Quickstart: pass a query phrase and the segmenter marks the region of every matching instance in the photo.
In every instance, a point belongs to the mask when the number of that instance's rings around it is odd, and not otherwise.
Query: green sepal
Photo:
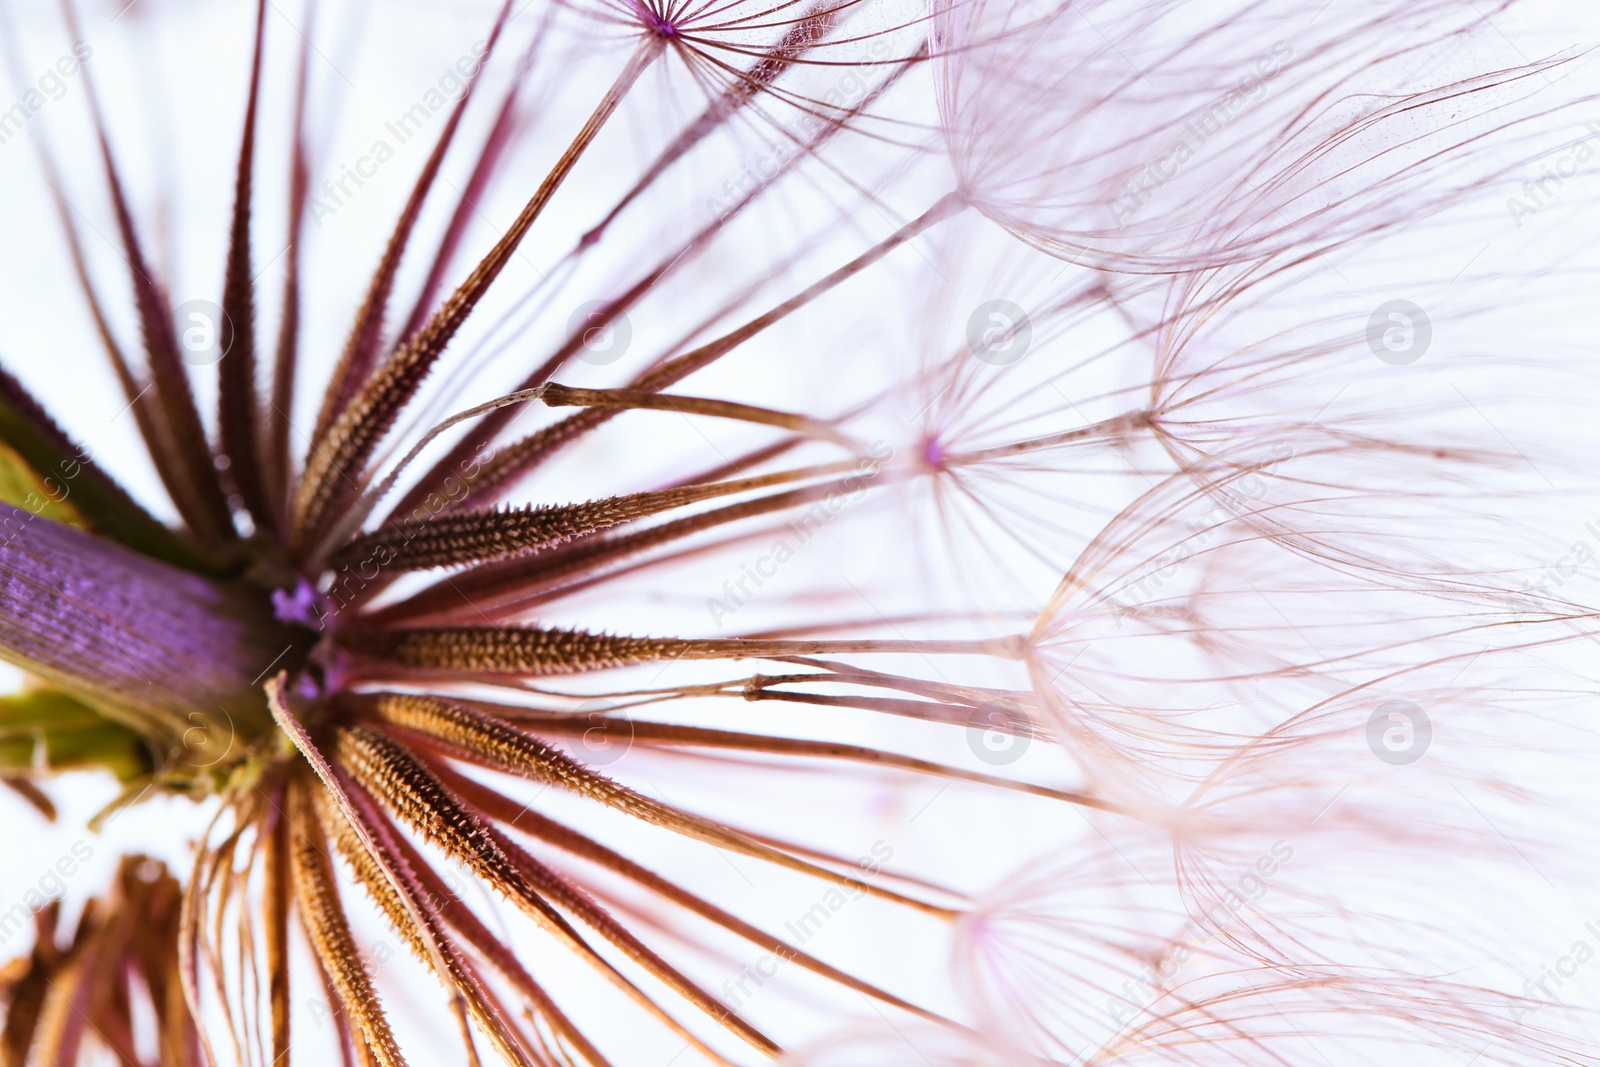
[[[6,447],[0,455],[0,499],[48,519],[82,526],[146,555],[188,570],[220,576],[236,568],[209,556],[150,514],[96,466],[91,453],[73,443],[17,379],[0,368],[0,443]]]
[[[54,772],[88,769],[109,770],[125,783],[149,775],[152,762],[145,744],[134,731],[101,715],[95,709],[64,691],[47,688],[30,688],[0,697],[0,771],[23,772],[39,771]]]
[[[0,500],[29,510],[41,518],[84,528],[91,526],[64,497],[59,500],[52,498],[52,487],[29,466],[15,450],[0,442]]]

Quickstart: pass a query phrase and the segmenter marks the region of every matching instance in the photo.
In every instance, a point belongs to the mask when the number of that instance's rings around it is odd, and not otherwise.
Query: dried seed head
[[[677,1055],[715,1065],[836,1027],[860,996],[888,1027],[857,1030],[787,1054],[794,1064],[1305,1062],[1316,1040],[1352,1062],[1387,1062],[1396,1047],[1460,1062],[1588,1061],[1580,983],[1568,979],[1592,853],[1592,562],[1600,554],[1571,514],[1597,515],[1585,303],[1597,266],[1583,59],[1518,36],[1505,0],[1487,12],[1446,3],[588,3],[415,11],[403,28],[420,48],[464,46],[403,112],[358,110],[336,123],[323,58],[344,63],[314,3],[286,37],[264,1],[205,26],[204,52],[237,74],[235,101],[172,66],[148,74],[176,84],[173,151],[141,152],[124,129],[124,63],[169,50],[188,15],[145,11],[87,24],[89,40],[34,79],[36,14],[0,6],[0,52],[23,75],[0,142],[24,133],[42,168],[87,315],[8,312],[28,380],[98,342],[171,508],[146,510],[110,473],[133,468],[77,446],[20,379],[0,371],[0,654],[36,677],[0,704],[0,778],[15,796],[67,824],[74,793],[52,794],[52,775],[109,768],[122,780],[110,821],[145,797],[186,793],[212,816],[183,882],[130,856],[92,907],[0,903],[0,941],[34,911],[37,944],[0,975],[0,1057],[10,1062],[290,1063],[341,1048],[346,1064],[496,1059],[523,1067],[602,1067]],[[216,140],[215,101],[241,119],[215,198],[211,293],[177,288],[190,243],[183,217],[148,219],[144,160],[185,159]],[[58,160],[35,113],[68,131],[66,107],[84,106],[89,138]],[[379,924],[422,966],[362,954]],[[31,249],[31,201],[2,177],[20,238]],[[196,166],[169,189],[185,209],[207,203]],[[216,333],[189,349],[176,316],[199,314]],[[316,353],[337,354],[330,379],[302,396]]]

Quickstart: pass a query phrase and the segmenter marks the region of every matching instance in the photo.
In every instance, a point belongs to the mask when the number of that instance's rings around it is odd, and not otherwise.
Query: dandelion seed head
[[[1232,3],[600,3],[371,12],[332,5],[23,13],[1,49],[28,118],[0,109],[0,178],[21,232],[45,234],[0,284],[8,371],[0,383],[0,651],[29,681],[0,700],[0,781],[42,817],[74,818],[79,771],[121,792],[89,825],[145,826],[155,843],[76,883],[53,863],[0,918],[32,946],[0,975],[5,1059],[75,1062],[494,1062],[555,1067],[616,1063],[1015,1064],[1588,1061],[1594,999],[1571,974],[1589,930],[1595,530],[1588,348],[1591,70],[1564,25],[1531,18],[1530,5]],[[78,360],[104,360],[106,403],[93,401]],[[177,804],[206,825],[187,843],[165,821]],[[191,65],[159,60],[197,41]]]

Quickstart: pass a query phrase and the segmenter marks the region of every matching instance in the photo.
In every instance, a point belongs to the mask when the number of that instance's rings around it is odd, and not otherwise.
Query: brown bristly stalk
[[[362,736],[360,726],[351,732],[357,744],[365,746],[363,763],[370,771],[370,760],[380,760],[388,776],[377,784],[387,802],[397,807],[405,802],[394,783],[402,781],[407,796],[431,795],[430,811],[441,806],[446,814],[452,809],[474,822],[483,838],[478,844],[478,853],[489,847],[507,860],[527,890],[512,886],[510,895],[527,892],[600,934],[684,1000],[753,1047],[769,1055],[781,1051],[769,1038],[733,1014],[731,1010],[655,953],[614,920],[588,896],[517,845],[450,790],[431,766],[393,737],[370,732]],[[414,818],[401,817],[425,834],[429,831]],[[485,875],[491,885],[507,886],[500,878]],[[450,854],[458,854],[448,841],[440,841]],[[598,955],[589,953],[590,962],[598,962]],[[578,936],[568,928],[571,939]]]
[[[376,446],[392,426],[469,314],[504,268],[526,234],[636,81],[662,52],[662,42],[654,37],[643,40],[610,88],[507,231],[422,330],[395,352],[337,415],[320,445],[311,451],[292,514],[293,544],[300,552],[315,544],[330,518],[330,511],[349,495],[349,479],[359,476]]]
[[[484,960],[498,971],[531,1005],[536,1013],[547,1021],[561,1038],[571,1044],[587,1062],[596,1067],[610,1067],[609,1063],[521,963],[511,949],[489,930],[414,846],[401,835],[392,835],[391,842],[398,851],[400,863],[415,876],[419,890],[434,902],[445,922]],[[350,833],[344,832],[336,838],[341,850],[358,871],[370,871],[373,863]],[[360,873],[364,885],[375,886],[368,873]],[[348,825],[339,819],[337,824],[343,832],[348,830]],[[413,953],[423,951],[419,942],[413,942]],[[391,901],[395,899],[390,891],[379,889]]]
[[[783,429],[799,435],[812,437],[849,448],[858,448],[860,444],[823,421],[791,413],[758,406],[713,399],[670,394],[648,389],[610,389],[578,388],[551,382],[545,386],[539,398],[546,406],[667,411],[692,416],[696,415],[740,421]]]
[[[708,247],[727,225],[773,188],[786,171],[780,171],[738,198],[722,216],[702,228],[676,249],[671,249],[624,294],[606,305],[591,325],[602,328],[649,293],[666,278]],[[504,411],[488,416],[432,466],[394,508],[393,515],[412,514],[446,480],[474,461],[514,419],[514,412]],[[544,435],[541,446],[533,449],[524,467],[508,463],[506,477],[514,479],[526,474],[554,449],[564,446],[606,421],[613,413],[587,410],[557,424],[559,432]],[[549,380],[582,346],[582,331],[573,335],[520,383],[519,389],[535,388]],[[864,97],[852,113],[863,113],[898,81],[911,66],[927,57],[925,44]],[[804,155],[813,156],[845,127],[842,122],[827,123],[802,146]],[[696,368],[685,364],[682,374],[664,378],[652,387],[647,372],[630,383],[630,388],[665,388]],[[480,474],[457,505],[462,507],[490,492]],[[600,243],[597,239],[580,243],[574,254],[580,254]],[[708,362],[731,350],[731,346],[708,358]]]
[[[263,60],[266,0],[257,0],[246,114],[236,168],[234,199],[221,304],[222,320],[218,325],[218,346],[222,356],[218,365],[218,422],[221,452],[230,460],[228,474],[258,530],[275,525],[278,510],[271,498],[263,475],[260,402],[256,384],[256,335],[250,231],[253,206],[253,182],[258,104]]]
[[[311,25],[303,29],[296,70],[290,153],[284,280],[280,306],[280,320],[273,360],[272,380],[265,417],[265,440],[262,451],[263,476],[271,500],[274,530],[279,540],[286,534],[292,481],[291,418],[298,376],[301,316],[301,281],[307,209],[310,192],[310,167],[307,122]]]
[[[89,311],[95,330],[164,487],[171,493],[182,492],[183,475],[174,452],[171,438],[149,394],[149,386],[140,383],[111,327],[104,302],[90,274],[73,206],[64,194],[64,180],[48,139],[41,133],[29,138],[47,186],[75,279]],[[134,543],[170,562],[194,561],[197,553],[153,518],[146,520],[133,516],[141,529],[136,540],[130,540],[126,532],[109,528],[104,530],[125,543]],[[16,37],[8,5],[0,4],[0,23],[6,54],[6,66],[19,78],[22,67],[15,48]],[[30,420],[40,425],[51,423],[36,403],[28,403],[38,414]],[[148,535],[152,532],[168,545],[154,550]],[[106,478],[107,490],[123,498],[127,495]],[[139,508],[129,498],[127,505],[130,514]],[[72,448],[71,453],[82,456],[82,449]],[[22,392],[19,383],[14,391]]]
[[[288,967],[289,955],[290,911],[293,894],[290,852],[290,828],[286,814],[280,807],[265,838],[263,850],[263,866],[264,896],[263,900],[264,936],[268,972],[272,1063],[288,1066],[290,1047],[290,996]]]
[[[232,516],[213,462],[212,450],[204,429],[174,331],[169,298],[147,263],[112,150],[92,73],[86,64],[81,71],[107,186],[112,202],[123,253],[127,260],[157,410],[163,417],[154,421],[171,435],[165,445],[175,472],[174,502],[205,545],[212,548],[236,539]],[[61,0],[61,8],[74,39],[81,38],[71,0]]]
[[[624,637],[569,629],[526,627],[401,628],[385,630],[349,629],[340,635],[340,647],[384,664],[436,673],[514,674],[526,677],[547,677],[664,661],[772,659],[825,655],[890,654],[991,656],[1020,661],[1026,649],[1021,637],[969,640],[779,640]]]
[[[312,797],[324,836],[334,845],[387,922],[417,959],[432,970],[440,983],[453,992],[453,1000],[490,1040],[506,1061],[521,1067],[531,1067],[533,1058],[506,1022],[507,1014],[447,933],[439,910],[444,899],[427,891],[419,879],[419,865],[399,849],[399,839],[381,819],[370,818],[365,822],[368,835],[382,848],[386,863],[383,867],[364,845],[355,825],[347,820],[325,792],[317,790]],[[413,912],[425,915],[428,925],[420,927],[410,920]],[[464,1047],[471,1049],[470,1035],[463,1034]],[[385,869],[399,876],[392,882]],[[437,969],[441,960],[445,970]]]
[[[611,725],[626,731],[634,743],[670,748],[705,748],[719,751],[756,753],[865,764],[908,773],[919,774],[1022,792],[1082,806],[1104,808],[1105,804],[1086,794],[976,772],[868,746],[636,720],[604,717],[576,717],[558,712],[539,713],[511,708],[516,720],[532,733],[582,737],[586,731]]]
[[[395,279],[419,216],[474,93],[481,71],[491,58],[510,13],[511,0],[504,0],[485,42],[485,50],[474,73],[450,114],[417,178],[389,238],[326,391],[310,438],[313,452],[322,444],[334,423],[368,381],[379,355],[380,335]]]
[[[383,568],[398,571],[477,564],[527,551],[542,550],[643,518],[713,499],[840,473],[856,465],[847,462],[821,465],[725,482],[643,492],[567,505],[531,505],[524,508],[446,513],[414,523],[389,526],[349,543],[330,559],[329,566],[338,570],[374,558]]]
[[[733,74],[728,87],[718,96],[661,151],[641,176],[611,208],[603,218],[580,238],[579,247],[587,247],[599,241],[607,229],[623,211],[647,190],[681,158],[754,101],[802,56],[831,30],[844,6],[833,0],[814,0],[809,11],[796,19],[777,44],[746,70],[740,71],[721,64],[717,66]]]
[[[720,338],[644,372],[625,390],[580,390],[551,383],[527,386],[529,390],[537,389],[545,403],[584,405],[586,410],[494,452],[466,481],[466,490],[449,510],[462,510],[470,500],[501,494],[560,448],[601,424],[614,412],[631,408],[678,411],[753,421],[836,440],[854,448],[855,443],[827,425],[802,417],[748,406],[692,398],[659,396],[661,389],[710,364],[856,274],[932,226],[959,212],[965,204],[959,194],[949,194],[894,234],[793,297]],[[371,598],[387,581],[381,573],[369,590],[366,583],[353,599],[356,603]],[[416,498],[420,488],[407,496],[393,514],[403,517],[407,503]],[[442,468],[437,464],[421,485]],[[486,428],[496,417],[492,412],[484,422]],[[461,452],[464,442],[449,455]],[[554,369],[550,362],[542,374]],[[729,519],[741,513],[730,510]]]
[[[368,875],[369,888],[404,924],[396,927],[403,937],[417,936],[412,945],[423,948],[435,974],[452,982],[459,1016],[474,1015],[493,1037],[500,1032],[499,1016],[484,1006],[475,991],[478,987],[450,942],[439,936],[434,906],[417,887],[406,858],[407,854],[360,785],[343,785],[338,771],[326,760],[283,702],[279,680],[268,686],[275,715],[308,760],[327,789],[314,795],[314,802],[322,807],[324,820],[337,820],[340,834],[353,834],[360,846],[353,859]],[[536,920],[582,954],[587,952],[581,938],[552,910],[535,896],[525,895],[518,898]],[[647,998],[611,968],[604,968],[610,977],[643,1004],[652,1007]],[[510,1034],[499,1034],[497,1042],[516,1042]],[[382,883],[375,880],[374,871],[382,876]]]
[[[278,727],[305,759],[323,786],[326,795],[318,794],[320,799],[336,806],[339,814],[358,836],[366,852],[380,868],[389,884],[400,896],[414,929],[424,931],[432,928],[431,915],[426,903],[408,891],[408,874],[391,860],[393,850],[384,848],[378,838],[382,831],[381,822],[371,817],[352,788],[332,765],[290,707],[285,689],[287,674],[281,673],[268,680],[265,688],[269,707]],[[434,973],[442,975],[452,972],[441,946],[427,940]],[[458,992],[451,1002],[461,1014],[461,998]]]
[[[361,957],[342,904],[326,838],[316,812],[310,785],[301,777],[290,781],[287,810],[290,824],[290,860],[298,912],[314,951],[331,979],[342,1006],[358,1026],[381,1067],[404,1067],[406,1062],[395,1041],[380,999]]]
[[[1021,710],[1032,702],[1030,694],[1007,690],[977,688],[871,671],[853,664],[796,657],[792,663],[817,668],[810,673],[758,674],[726,681],[655,689],[623,690],[599,695],[611,700],[648,702],[699,696],[726,697],[752,701],[792,698],[888,712],[930,722],[967,725],[973,712],[980,708],[1004,713],[990,728],[1005,729],[1030,738],[1046,739],[1050,733],[1035,723]],[[905,692],[918,700],[876,700],[854,697],[843,700],[813,694],[782,691],[775,686],[821,683]],[[484,710],[515,719],[527,714],[538,720],[549,712],[493,703]],[[861,705],[847,701],[865,700]]]
[[[703,818],[656,801],[602,775],[516,727],[465,704],[436,697],[391,694],[368,704],[370,711],[386,723],[419,733],[457,754],[541,783],[552,785],[623,812],[635,818],[722,849],[742,853],[809,876],[827,880],[944,918],[954,917],[950,910],[819,868]]]
[[[375,625],[414,623],[464,609],[475,619],[512,617],[527,607],[561,591],[614,578],[627,570],[604,571],[606,566],[740,520],[781,512],[827,498],[829,494],[844,491],[849,479],[832,481],[738,502],[629,533],[577,541],[537,555],[482,564],[371,613],[366,620]]]
[[[72,206],[63,192],[63,180],[54,156],[44,137],[29,138],[50,189],[59,227],[66,245],[76,281],[87,305],[99,339],[163,486],[176,502],[185,492],[185,473],[178,459],[176,445],[151,392],[152,387],[135,374],[109,323],[104,301],[89,272],[82,241]],[[8,55],[8,63],[15,67],[16,59]],[[8,11],[5,5],[0,5],[0,11]]]
[[[856,275],[902,245],[963,209],[965,203],[959,194],[951,193],[877,244],[798,293],[732,331],[637,376],[626,391],[630,394],[655,393],[706,367]],[[604,420],[600,415],[585,412],[546,430],[539,431],[494,451],[471,481],[465,500],[506,492],[552,454]],[[546,377],[556,369],[547,363]]]
[[[450,768],[441,761],[430,765],[443,782],[472,806],[503,825],[529,835],[612,872],[770,952],[780,953],[807,969],[887,1004],[921,1017],[942,1021],[942,1017],[824,962],[780,938],[772,936],[598,842]]]
[[[494,122],[476,156],[470,177],[460,191],[449,222],[431,257],[428,274],[420,286],[410,312],[396,336],[401,343],[409,339],[425,324],[470,223],[480,209],[479,203],[496,172],[505,151],[522,124],[518,109],[521,88],[549,36],[550,27],[560,10],[560,6],[552,5],[545,10],[541,22],[519,61],[510,86],[506,89]]]
[[[396,818],[467,866],[546,930],[577,953],[643,1007],[707,1053],[715,1055],[634,984],[604,961],[562,915],[548,894],[554,886],[553,876],[513,857],[514,846],[450,794],[437,777],[398,742],[365,726],[340,728],[335,739],[336,758],[358,784]],[[713,1017],[758,1049],[770,1053],[778,1050],[767,1038],[721,1010],[714,1002],[708,1002]],[[567,898],[568,907],[578,902]]]

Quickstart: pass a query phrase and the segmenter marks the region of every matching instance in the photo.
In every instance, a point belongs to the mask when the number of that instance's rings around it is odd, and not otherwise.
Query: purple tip
[[[298,624],[310,627],[318,625],[315,610],[317,603],[317,594],[309,582],[302,578],[292,590],[286,589],[274,590],[271,595],[275,616],[279,621]]]

